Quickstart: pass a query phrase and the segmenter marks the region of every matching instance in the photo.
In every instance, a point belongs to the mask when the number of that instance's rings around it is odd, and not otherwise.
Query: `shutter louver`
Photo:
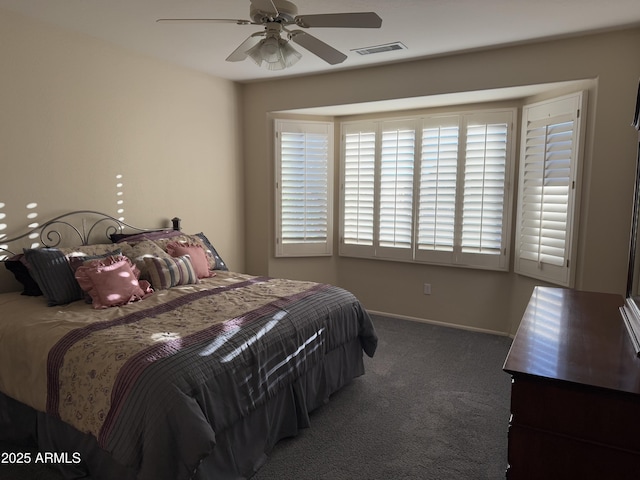
[[[519,247],[521,258],[531,260],[540,264],[564,266],[566,258],[566,238],[569,197],[571,182],[571,164],[574,127],[572,120],[557,121],[546,126],[543,122],[530,122],[527,128],[527,135],[525,145],[522,200],[521,209],[521,238]]]
[[[412,245],[413,199],[413,172],[415,149],[415,129],[400,129],[389,129],[383,130],[381,139],[380,194],[380,205],[378,243],[380,247],[390,247],[398,249],[410,249]]]
[[[374,131],[350,133],[345,134],[343,184],[343,243],[349,245],[360,245],[373,246],[374,236],[375,170],[375,144],[376,136]]]
[[[281,211],[282,243],[323,243],[327,241],[327,225],[328,221],[327,200],[327,168],[328,140],[327,135],[308,133],[295,133],[283,132],[281,142]]]
[[[418,250],[453,251],[456,209],[456,193],[459,129],[457,125],[451,126],[440,126],[433,128],[424,128],[422,134],[422,150],[418,229]]]
[[[503,247],[503,228],[508,124],[483,124],[481,125],[471,125],[467,127],[463,201],[462,232],[461,251],[465,253],[477,253],[499,255]]]

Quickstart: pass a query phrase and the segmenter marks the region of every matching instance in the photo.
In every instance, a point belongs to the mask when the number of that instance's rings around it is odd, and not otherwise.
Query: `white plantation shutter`
[[[396,120],[342,123],[341,220],[340,255],[380,258],[501,270],[508,269],[509,230],[511,211],[510,181],[512,175],[513,143],[511,139],[516,109],[437,115]]]
[[[387,125],[382,132],[381,145],[380,188],[379,241],[380,245],[390,247],[409,248],[412,243],[413,177],[413,172],[415,149],[415,129],[405,128],[401,126],[395,127]]]
[[[413,244],[413,174],[415,155],[415,144],[416,130],[414,122],[386,122],[382,124],[380,155],[380,184],[378,229],[378,243],[380,256],[403,257],[411,258],[411,251]]]
[[[530,122],[527,132],[524,162],[522,216],[520,245],[521,257],[534,261],[562,267],[564,265],[567,251],[566,234],[568,215],[569,196],[572,180],[571,170],[572,140],[574,125],[573,120],[556,118],[557,123],[545,125],[540,122]]]
[[[422,150],[420,168],[417,254],[418,258],[428,260],[452,261],[452,254],[454,249],[456,216],[456,200],[459,145],[459,116],[448,117],[425,120],[422,132]],[[447,253],[426,253],[422,251],[431,252],[449,252]]]
[[[508,268],[508,249],[510,204],[508,195],[512,153],[511,133],[513,122],[514,110],[457,115],[445,117],[428,117],[424,119],[422,135],[422,154],[419,196],[418,239],[416,259],[436,263],[461,265],[504,270]]]
[[[277,223],[276,256],[285,256],[330,255],[332,251],[331,202],[331,192],[330,183],[333,152],[333,124],[325,122],[288,122],[276,120],[276,163]]]
[[[519,191],[516,272],[529,276],[565,286],[573,286],[574,245],[575,213],[577,202],[576,188],[579,166],[578,162],[581,138],[581,117],[584,113],[585,94],[580,93],[525,107],[523,114],[523,137],[521,149]]]
[[[508,113],[469,115],[465,117],[466,127],[466,146],[464,162],[464,176],[462,194],[462,222],[460,263],[479,263],[489,267],[507,269],[506,251],[509,222],[506,214],[508,204],[506,200],[508,172],[508,159],[510,155],[510,137],[509,132],[512,125],[512,116]]]
[[[375,125],[371,124],[348,126],[343,129],[343,149],[342,206],[343,222],[342,230],[341,253],[348,252],[352,244],[361,250],[367,246],[366,252],[372,254],[374,245],[375,191],[376,135]]]

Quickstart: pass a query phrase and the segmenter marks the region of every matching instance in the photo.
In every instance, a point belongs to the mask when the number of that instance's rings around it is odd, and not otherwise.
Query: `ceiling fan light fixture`
[[[240,62],[249,57],[260,67],[264,64],[268,70],[280,70],[293,66],[303,56],[291,46],[290,40],[331,65],[338,65],[347,59],[346,55],[328,44],[302,30],[290,30],[286,27],[294,25],[305,30],[312,27],[347,28],[380,28],[383,20],[374,12],[356,12],[298,15],[298,7],[290,0],[249,0],[251,20],[216,18],[201,19],[195,18],[182,18],[158,19],[157,22],[180,23],[185,22],[228,23],[240,25],[260,25],[264,27],[264,31],[254,33],[242,42],[225,60],[231,62]],[[287,39],[282,38],[283,31],[287,33]],[[261,41],[258,37],[264,37]]]
[[[265,63],[266,68],[270,70],[281,70],[292,66],[301,58],[301,54],[294,49],[287,40],[273,36],[268,36],[245,53],[259,66]]]
[[[297,50],[293,48],[288,40],[280,39],[280,48],[281,58],[284,63],[285,67],[283,68],[287,68],[292,66],[300,60],[302,56]]]

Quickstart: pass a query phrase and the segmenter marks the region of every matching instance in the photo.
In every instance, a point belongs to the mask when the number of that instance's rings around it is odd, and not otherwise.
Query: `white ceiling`
[[[444,54],[453,52],[640,24],[640,0],[311,0],[295,0],[299,14],[375,11],[383,20],[381,29],[312,28],[308,32],[348,55],[344,63],[334,66],[329,65],[300,47],[303,58],[291,68],[276,72],[257,67],[250,59],[232,64],[224,60],[247,36],[262,30],[261,26],[226,24],[164,24],[154,22],[159,18],[222,18],[249,19],[249,0],[0,0],[0,7],[93,36],[136,51],[235,81],[247,81],[336,70]],[[408,49],[365,56],[350,51],[357,48],[396,42],[402,42]]]

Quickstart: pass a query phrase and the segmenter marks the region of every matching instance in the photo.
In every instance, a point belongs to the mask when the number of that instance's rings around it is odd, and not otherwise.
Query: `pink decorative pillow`
[[[147,281],[138,281],[139,271],[126,256],[112,256],[104,259],[88,261],[77,269],[75,275],[81,288],[91,296],[94,309],[98,309],[127,304],[145,297],[154,292]]]
[[[198,278],[207,278],[213,276],[209,268],[209,263],[204,249],[200,245],[175,242],[171,242],[166,245],[166,251],[173,257],[180,257],[185,255],[189,255],[192,264]]]

